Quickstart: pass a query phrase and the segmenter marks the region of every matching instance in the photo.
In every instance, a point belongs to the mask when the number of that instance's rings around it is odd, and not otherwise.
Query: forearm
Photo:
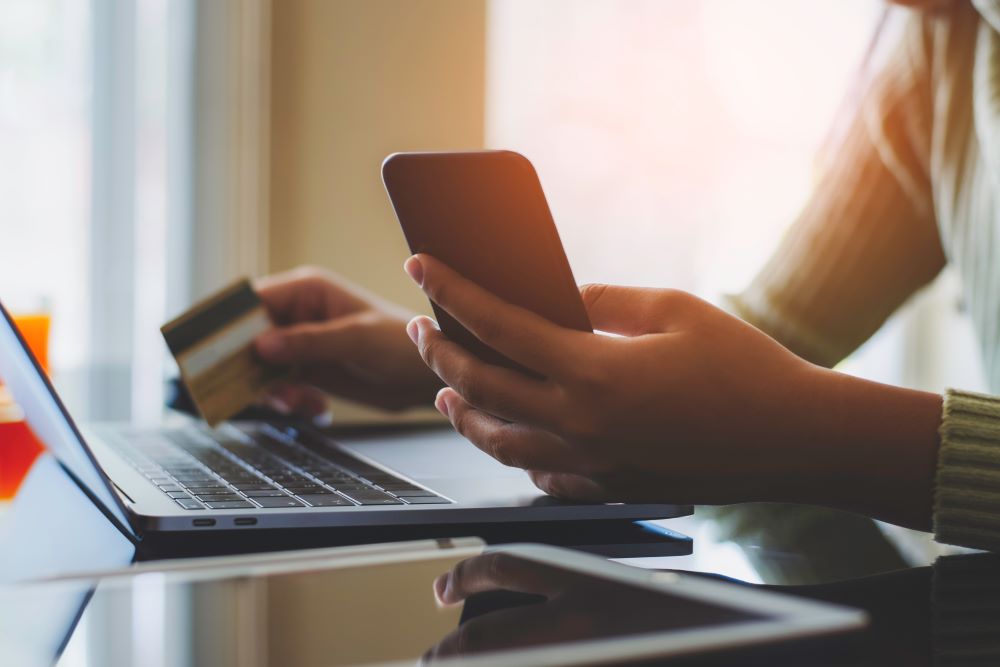
[[[793,500],[854,511],[899,525],[922,530],[931,530],[935,471],[937,466],[942,406],[941,395],[882,384],[815,367],[807,373],[805,400],[813,406],[796,417],[802,437],[802,465],[812,470],[792,482]]]
[[[801,357],[831,368],[869,338],[898,307],[939,273],[946,260],[935,215],[927,158],[932,114],[926,87],[930,79],[928,63],[914,55],[923,52],[925,35],[919,21],[912,22],[866,95],[859,113],[848,125],[832,162],[824,172],[813,195],[766,265],[743,292],[730,298],[727,309],[757,326]]]

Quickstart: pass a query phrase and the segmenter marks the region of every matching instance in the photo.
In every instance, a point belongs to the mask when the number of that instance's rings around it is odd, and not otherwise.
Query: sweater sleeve
[[[1000,557],[992,554],[971,554],[941,558],[935,563],[932,581],[932,633],[934,660],[933,664],[941,666],[962,665],[1000,665],[1000,642],[997,637],[997,630],[1000,626]]]
[[[930,108],[922,32],[916,21],[871,87],[862,106],[846,130],[844,140],[810,202],[780,244],[777,251],[744,292],[726,298],[728,308],[804,358],[822,365],[833,366],[871,336],[900,304],[939,273],[945,260],[934,216],[929,176]]]
[[[1000,398],[949,389],[945,394],[942,424],[940,428],[941,445],[935,483],[934,506],[934,528],[937,539],[942,542],[980,549],[1000,550]]]

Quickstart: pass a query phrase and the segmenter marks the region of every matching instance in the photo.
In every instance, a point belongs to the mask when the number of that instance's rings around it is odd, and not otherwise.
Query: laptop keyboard
[[[312,434],[278,429],[267,425],[242,428],[226,425],[215,430],[199,427],[132,433],[116,447],[119,453],[181,507],[187,510],[222,509],[252,509],[430,504],[446,504],[452,502],[435,493],[362,461],[330,445]]]

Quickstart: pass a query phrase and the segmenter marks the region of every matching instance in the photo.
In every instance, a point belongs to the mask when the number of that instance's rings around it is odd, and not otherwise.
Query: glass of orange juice
[[[32,312],[16,312],[12,313],[15,324],[42,368],[45,372],[49,373],[49,335],[51,327],[51,313],[46,309],[39,309]]]
[[[29,428],[22,411],[2,383],[0,377],[0,501],[12,498],[37,457],[44,448]],[[47,308],[42,307],[31,310],[15,311],[13,317],[15,324],[43,370],[49,373],[49,334],[51,326],[51,315]]]

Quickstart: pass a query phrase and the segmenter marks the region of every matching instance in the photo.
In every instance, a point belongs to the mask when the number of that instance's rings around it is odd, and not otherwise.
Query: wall
[[[409,150],[474,149],[482,146],[484,131],[485,7],[482,0],[280,0],[272,4],[270,270],[280,270],[306,263],[329,267],[383,295],[414,308],[427,309],[422,296],[406,279],[400,267],[408,253],[380,181],[379,170],[382,159],[391,152]]]

